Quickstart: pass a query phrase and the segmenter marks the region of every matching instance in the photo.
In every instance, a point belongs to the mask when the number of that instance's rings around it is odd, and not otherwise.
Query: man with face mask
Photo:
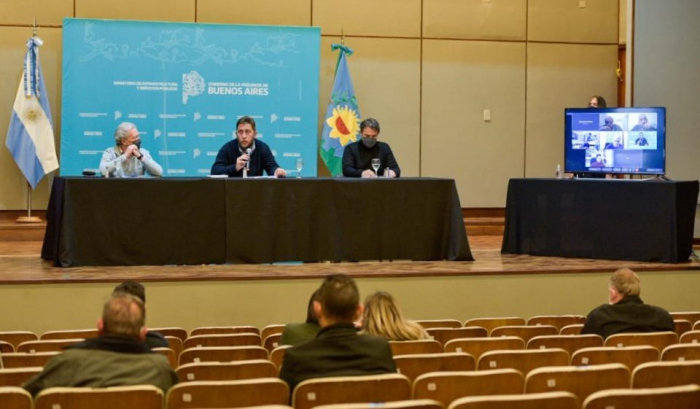
[[[342,165],[344,177],[354,177],[371,178],[379,176],[392,178],[396,177],[400,177],[400,169],[395,159],[391,149],[387,143],[377,141],[380,130],[380,126],[377,120],[372,118],[368,118],[361,122],[360,126],[361,140],[348,145],[344,149]],[[372,159],[379,159],[380,163],[379,169],[376,174],[372,168]]]
[[[115,132],[115,146],[109,148],[104,151],[100,164],[99,169],[102,175],[109,177],[133,177],[142,176],[146,174],[153,176],[162,176],[162,167],[152,159],[151,155],[145,148],[141,148],[141,141],[138,129],[133,123],[127,122],[120,123]]]

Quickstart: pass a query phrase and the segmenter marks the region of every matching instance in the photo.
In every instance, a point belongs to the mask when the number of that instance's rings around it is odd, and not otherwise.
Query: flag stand
[[[42,219],[36,216],[32,216],[31,212],[32,206],[31,204],[32,200],[32,191],[31,186],[27,181],[27,188],[28,186],[27,195],[27,216],[21,216],[16,219],[16,223],[41,223]]]

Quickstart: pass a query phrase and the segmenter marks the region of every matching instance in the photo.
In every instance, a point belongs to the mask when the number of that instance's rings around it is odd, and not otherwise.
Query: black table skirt
[[[473,260],[464,227],[459,200],[454,181],[449,179],[413,178],[385,180],[371,180],[332,178],[294,179],[123,179],[55,178],[47,216],[48,224],[41,256],[63,267],[94,265],[148,265],[250,263],[382,260]]]
[[[506,211],[506,222],[501,253],[584,258],[676,263],[688,261],[692,249],[695,209],[698,197],[698,181],[628,180],[568,180],[546,179],[513,179],[509,182]]]

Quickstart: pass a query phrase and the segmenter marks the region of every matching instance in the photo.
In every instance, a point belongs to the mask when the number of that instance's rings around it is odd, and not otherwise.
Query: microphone
[[[246,170],[250,171],[250,156],[252,152],[252,150],[251,148],[247,148],[246,150],[246,154],[249,156],[248,161],[247,161],[245,166]]]

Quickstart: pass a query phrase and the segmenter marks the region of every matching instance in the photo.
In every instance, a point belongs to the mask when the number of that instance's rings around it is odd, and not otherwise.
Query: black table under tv
[[[692,247],[695,212],[698,196],[699,181],[627,180],[511,179],[508,187],[505,228],[501,253],[580,258],[676,263],[688,261]]]
[[[459,199],[454,180],[429,178],[373,179],[327,178],[278,179],[273,178],[223,179],[197,178],[152,178],[112,179],[55,177],[47,215],[47,229],[41,257],[53,261],[55,266],[156,265],[296,262],[381,260],[442,260],[473,261],[464,226]]]

